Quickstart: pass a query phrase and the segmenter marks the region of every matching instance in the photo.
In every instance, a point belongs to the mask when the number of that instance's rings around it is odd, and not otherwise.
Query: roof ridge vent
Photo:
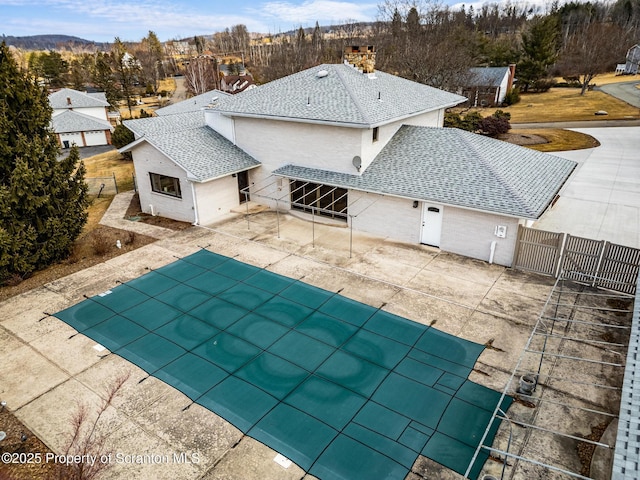
[[[323,69],[316,72],[316,77],[319,78],[323,78],[328,76],[329,75],[329,71],[325,69]]]

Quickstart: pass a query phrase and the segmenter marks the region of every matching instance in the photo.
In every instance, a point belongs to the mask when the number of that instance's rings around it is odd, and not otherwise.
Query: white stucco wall
[[[197,201],[198,223],[204,225],[211,223],[218,219],[223,215],[229,213],[231,209],[240,204],[239,193],[237,178],[230,175],[205,183],[194,183]]]
[[[132,150],[135,171],[142,212],[151,214],[151,204],[156,215],[188,222],[195,222],[195,215],[190,182],[187,179],[185,171],[157,150],[145,142],[143,142]],[[152,192],[149,172],[179,178],[182,198],[178,198],[160,193]]]
[[[446,251],[482,260],[489,261],[492,241],[496,241],[496,246],[493,263],[506,266],[511,266],[516,242],[519,220],[515,218],[458,208],[445,205],[443,217],[442,232],[440,248]],[[507,226],[506,238],[500,238],[495,235],[496,225]]]
[[[507,89],[509,81],[509,72],[507,72],[507,73],[502,80],[499,89],[496,101],[497,104],[501,104],[504,100],[505,97],[507,93]]]
[[[356,170],[352,164],[353,157],[361,154],[361,130],[357,129],[314,124],[235,117],[235,137],[237,145],[262,163],[261,168],[269,172],[287,164],[303,165],[308,167],[355,174]]]
[[[419,240],[421,220],[421,208],[413,208],[413,200],[356,191],[349,191],[349,215],[357,215],[352,219],[354,231],[360,231],[405,242],[417,244]]]
[[[214,110],[205,110],[205,121],[208,126],[219,133],[233,143],[235,143],[234,130],[234,119],[220,114]]]

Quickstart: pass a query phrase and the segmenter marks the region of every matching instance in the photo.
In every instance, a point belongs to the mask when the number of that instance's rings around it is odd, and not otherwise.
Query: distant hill
[[[7,45],[26,50],[71,50],[79,48],[84,49],[90,49],[103,50],[109,44],[101,42],[95,42],[77,37],[65,35],[57,35],[53,34],[51,35],[17,36],[11,36],[1,35],[0,41],[4,41]]]

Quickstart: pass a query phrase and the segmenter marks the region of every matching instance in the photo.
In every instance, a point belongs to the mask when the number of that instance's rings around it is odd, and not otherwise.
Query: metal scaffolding
[[[579,447],[611,449],[612,456],[616,436],[609,442],[577,432],[599,425],[601,432],[609,422],[618,417],[626,354],[631,323],[634,296],[593,288],[594,276],[580,272],[567,271],[560,274],[549,295],[503,391],[499,406],[507,395],[513,396],[515,400],[508,415],[497,408],[465,473],[467,478],[481,450],[488,452],[491,459],[501,464],[501,479],[530,478],[543,478],[569,478],[590,479],[584,464],[580,464]],[[484,443],[493,424],[497,420],[502,421],[500,432],[493,446]],[[588,280],[587,284],[576,283],[579,273]],[[571,452],[575,446],[575,457]]]
[[[280,238],[280,212],[288,210],[292,207],[311,211],[312,244],[315,248],[315,234],[316,216],[324,214],[331,217],[337,217],[345,220],[349,228],[349,258],[352,258],[353,242],[353,227],[354,219],[376,203],[377,199],[371,199],[364,191],[357,198],[352,198],[357,192],[353,190],[349,190],[324,207],[316,206],[321,200],[330,196],[339,190],[344,190],[344,187],[331,186],[329,190],[309,204],[291,201],[292,194],[302,190],[311,185],[319,185],[304,194],[301,199],[318,192],[321,188],[327,186],[308,181],[293,190],[284,187],[284,183],[288,182],[288,178],[271,175],[265,179],[264,184],[258,186],[254,185],[242,189],[241,193],[245,196],[247,229],[250,229],[249,196],[264,199],[274,203],[277,221],[277,238]],[[344,199],[348,200],[345,207],[339,210],[335,210],[325,207],[332,207]],[[367,197],[370,201],[366,202]]]

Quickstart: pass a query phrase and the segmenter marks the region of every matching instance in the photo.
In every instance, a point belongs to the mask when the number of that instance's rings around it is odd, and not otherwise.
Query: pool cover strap
[[[501,394],[466,380],[484,347],[339,295],[205,250],[200,251],[55,314],[59,319],[187,395],[190,399],[218,414],[249,435],[284,455],[319,479],[405,478],[419,453],[463,475],[499,402]],[[476,479],[488,455],[482,449],[469,476]],[[486,442],[491,442],[500,423],[495,421]],[[513,399],[506,397],[501,407],[505,412]]]

